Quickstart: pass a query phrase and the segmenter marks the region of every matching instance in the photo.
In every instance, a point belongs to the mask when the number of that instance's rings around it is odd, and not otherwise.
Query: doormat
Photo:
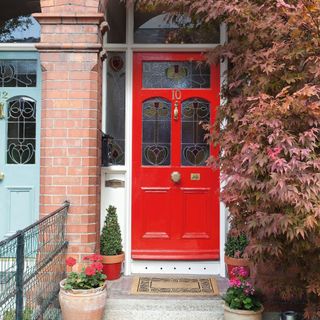
[[[168,278],[146,277],[135,277],[133,281],[131,293],[133,294],[162,295],[187,295],[214,296],[219,294],[218,286],[215,278]]]

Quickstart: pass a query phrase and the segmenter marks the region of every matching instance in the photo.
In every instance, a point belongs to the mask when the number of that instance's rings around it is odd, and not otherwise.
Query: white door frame
[[[131,239],[132,177],[132,101],[133,71],[133,56],[134,52],[148,51],[149,52],[205,52],[215,48],[218,44],[188,44],[134,44],[133,37],[134,24],[133,17],[133,5],[127,8],[126,34],[127,44],[108,44],[104,40],[104,50],[111,52],[126,52],[126,91],[125,108],[126,112],[125,119],[125,165],[102,168],[101,181],[102,194],[101,199],[101,215],[104,216],[105,212],[103,193],[106,175],[121,175],[125,182],[124,217],[121,227],[123,232],[124,248],[126,256],[124,274],[129,275],[133,273],[150,273],[205,274],[219,274],[225,277],[224,251],[227,223],[226,224],[227,211],[224,204],[220,201],[220,261],[140,261],[131,259]],[[106,60],[103,64],[102,99],[102,130],[106,133],[106,69],[107,71]],[[220,62],[221,86],[227,81],[226,70],[227,72],[227,60]],[[225,43],[227,40],[227,34],[226,25],[222,24],[220,28],[220,43]]]

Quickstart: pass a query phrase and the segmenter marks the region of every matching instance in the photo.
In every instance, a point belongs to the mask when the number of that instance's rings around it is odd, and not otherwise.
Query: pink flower
[[[236,287],[240,288],[242,283],[240,279],[236,278],[234,278],[229,281],[229,285],[232,287]]]
[[[242,267],[234,267],[231,272],[232,276],[237,277],[247,278],[249,274],[248,275],[248,270],[246,268]]]
[[[267,151],[268,155],[271,160],[276,160],[278,155],[279,155],[282,150],[282,148],[281,147],[277,147],[275,148],[269,148]]]
[[[73,257],[68,257],[66,260],[66,264],[71,267],[73,267],[76,263],[76,259],[72,258]]]
[[[85,273],[87,276],[91,276],[95,275],[96,271],[96,269],[91,265],[87,267],[86,266]]]
[[[94,268],[96,268],[94,269],[98,271],[101,272],[103,268],[103,266],[101,262],[95,262],[90,265]]]

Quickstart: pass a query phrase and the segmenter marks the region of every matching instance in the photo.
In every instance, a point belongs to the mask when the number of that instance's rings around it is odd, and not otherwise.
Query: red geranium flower
[[[71,267],[73,267],[76,263],[76,259],[72,258],[73,257],[68,257],[66,260],[66,264]]]
[[[85,260],[87,260],[95,262],[99,261],[100,262],[101,262],[103,258],[102,257],[102,256],[97,254],[93,254],[91,255],[86,256],[82,259]]]
[[[101,272],[103,268],[103,266],[101,262],[94,262],[91,266],[97,270],[97,271]]]
[[[91,276],[95,275],[96,271],[96,269],[91,265],[87,267],[86,266],[85,273],[87,276]]]

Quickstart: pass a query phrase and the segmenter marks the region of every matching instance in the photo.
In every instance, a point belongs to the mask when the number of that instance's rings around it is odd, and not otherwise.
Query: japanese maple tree
[[[210,128],[210,138],[212,143],[219,143],[221,147],[220,166],[224,182],[222,197],[229,209],[231,224],[250,238],[247,254],[258,263],[264,262],[293,275],[295,281],[282,281],[279,277],[275,283],[269,283],[269,289],[280,295],[283,299],[306,302],[305,318],[312,319],[320,315],[320,171],[320,0],[139,0],[139,4],[149,7],[165,4],[173,16],[178,13],[184,13],[197,18],[199,22],[210,24],[214,21],[223,21],[227,24],[229,41],[213,50],[208,56],[208,60],[215,63],[222,59],[229,59],[228,82],[224,86],[222,94],[227,102],[220,107],[216,124]]]

